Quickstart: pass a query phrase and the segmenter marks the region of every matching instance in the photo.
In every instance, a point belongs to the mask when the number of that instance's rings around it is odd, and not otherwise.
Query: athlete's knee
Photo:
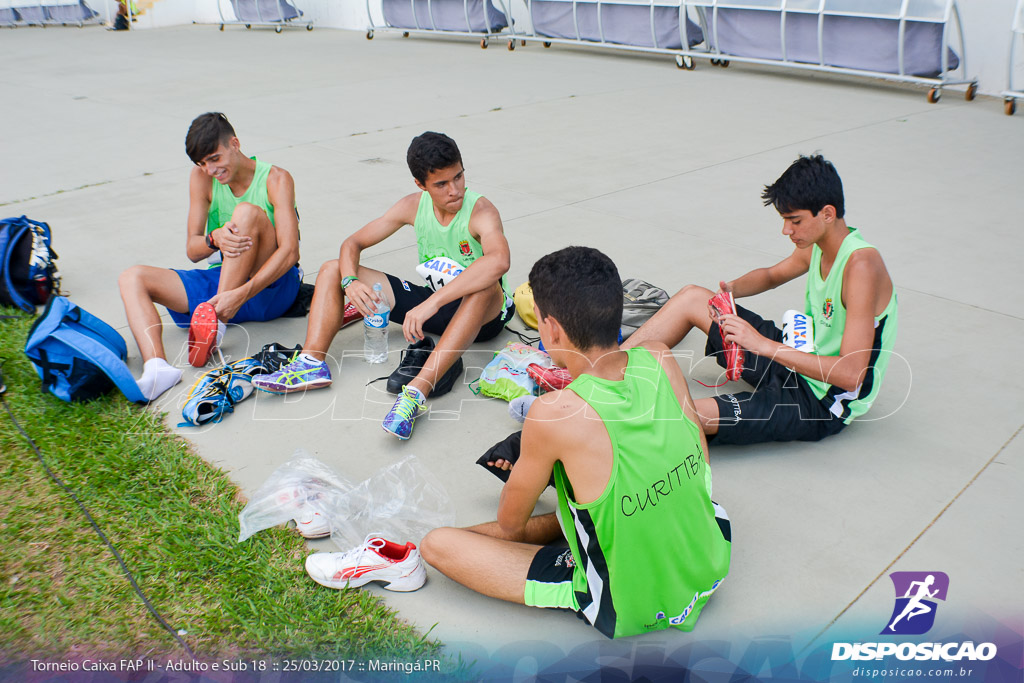
[[[448,527],[440,527],[429,532],[422,540],[419,547],[421,556],[427,563],[435,567],[439,564],[443,562],[445,557],[449,552],[453,542],[453,537],[458,530]]]
[[[262,228],[269,224],[269,220],[265,212],[257,206],[248,202],[241,202],[235,208],[232,214],[232,221],[239,233],[250,235],[257,233]],[[262,219],[266,219],[265,223]]]
[[[325,262],[321,265],[317,275],[316,284],[318,287],[322,283],[326,286],[334,286],[340,283],[339,261],[336,259]]]
[[[147,266],[135,265],[121,272],[118,278],[118,284],[120,292],[124,295],[146,289],[146,280],[145,275]]]

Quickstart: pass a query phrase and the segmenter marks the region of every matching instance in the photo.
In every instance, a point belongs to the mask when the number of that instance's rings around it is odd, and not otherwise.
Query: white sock
[[[149,400],[153,400],[181,381],[182,371],[171,365],[163,358],[153,358],[145,362],[142,375],[138,381],[138,385],[144,397]]]
[[[302,353],[300,357],[308,363],[311,364],[318,365],[325,362],[312,356],[306,353]]]
[[[528,412],[533,403],[537,397],[532,395],[525,395],[514,399],[509,402],[509,415],[515,420],[520,423],[524,423]]]
[[[224,335],[226,331],[226,324],[223,322],[218,320],[218,326],[216,338],[215,346],[219,348],[221,344]]]

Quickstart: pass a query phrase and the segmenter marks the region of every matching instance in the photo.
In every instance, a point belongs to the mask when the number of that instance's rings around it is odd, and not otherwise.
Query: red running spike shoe
[[[205,301],[197,306],[192,316],[189,329],[188,344],[188,359],[190,364],[195,367],[201,367],[205,366],[215,346],[218,328],[218,320],[214,306]]]
[[[736,381],[740,378],[744,362],[744,350],[737,344],[733,342],[724,343],[724,334],[719,326],[725,348],[726,360],[726,376],[728,381]],[[736,308],[732,292],[719,292],[708,301],[709,306],[717,312],[718,316],[727,314],[736,315]]]
[[[545,392],[559,390],[563,389],[571,383],[573,379],[566,369],[558,367],[544,367],[534,363],[527,366],[527,373],[537,384],[540,389]]]

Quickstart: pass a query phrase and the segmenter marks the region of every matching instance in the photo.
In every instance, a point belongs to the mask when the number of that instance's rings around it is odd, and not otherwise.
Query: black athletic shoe
[[[435,347],[433,339],[426,335],[422,340],[410,345],[403,353],[399,366],[388,378],[386,389],[390,394],[400,394],[403,387],[413,380],[419,373]],[[436,385],[430,393],[430,397],[436,397],[446,394],[453,388],[456,381],[462,375],[464,368],[461,356],[439,380]]]

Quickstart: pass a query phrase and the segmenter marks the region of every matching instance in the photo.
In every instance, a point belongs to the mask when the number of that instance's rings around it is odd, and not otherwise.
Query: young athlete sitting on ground
[[[504,278],[511,260],[498,211],[489,200],[467,189],[461,155],[454,141],[445,135],[428,131],[412,140],[406,159],[419,191],[404,197],[379,218],[372,221],[343,241],[339,258],[321,265],[315,288],[303,350],[294,361],[276,373],[254,378],[256,388],[277,394],[327,387],[332,381],[325,354],[343,322],[346,296],[364,316],[371,315],[377,301],[372,287],[378,283],[391,308],[391,320],[402,324],[406,341],[417,342],[428,332],[441,336],[416,378],[408,382],[383,422],[382,428],[404,440],[410,438],[415,418],[426,412],[426,398],[452,368],[470,343],[492,339],[499,334],[514,311]],[[395,276],[359,264],[361,252],[387,239],[406,225],[414,225],[420,264],[447,264],[440,278],[437,270],[427,271],[429,287],[412,284]]]
[[[496,521],[464,529],[436,528],[421,543],[422,558],[452,579],[485,595],[523,604],[574,610],[607,637],[620,637],[673,627],[691,631],[707,601],[728,573],[731,549],[729,521],[723,509],[711,501],[711,479],[706,446],[681,370],[665,345],[655,342],[623,352],[617,347],[623,300],[619,275],[614,264],[603,254],[587,247],[570,247],[541,258],[529,273],[540,335],[555,364],[566,367],[575,380],[565,389],[545,395],[531,406],[523,429],[521,453],[502,491]],[[558,513],[530,517],[553,472],[558,496]]]
[[[186,253],[190,261],[211,260],[208,269],[178,270],[141,265],[131,267],[120,275],[119,286],[128,322],[145,364],[139,387],[151,401],[180,381],[181,371],[167,363],[162,340],[162,325],[154,304],[164,305],[179,327],[190,327],[189,360],[194,366],[203,366],[222,336],[226,322],[262,321],[277,318],[290,308],[299,290],[299,235],[293,179],[286,170],[244,155],[231,124],[222,113],[206,113],[194,119],[185,138],[186,151],[195,165],[190,174]]]
[[[653,340],[675,347],[694,326],[707,334],[706,355],[716,355],[720,364],[725,365],[724,343],[734,342],[746,350],[741,377],[758,390],[699,399],[695,402],[704,432],[718,443],[754,443],[767,441],[818,440],[838,432],[872,405],[880,388],[894,344],[897,328],[897,301],[894,287],[879,252],[845,223],[842,181],[832,164],[820,156],[798,158],[775,183],[765,188],[762,198],[777,209],[784,221],[782,233],[796,245],[792,254],[774,266],[754,270],[730,282],[720,282],[720,290],[737,298],[751,296],[772,289],[801,275],[808,274],[804,312],[813,322],[813,354],[785,345],[781,329],[739,305],[735,314],[721,315],[721,324],[710,319],[708,301],[716,293],[695,285],[686,286],[622,345],[626,348]]]

